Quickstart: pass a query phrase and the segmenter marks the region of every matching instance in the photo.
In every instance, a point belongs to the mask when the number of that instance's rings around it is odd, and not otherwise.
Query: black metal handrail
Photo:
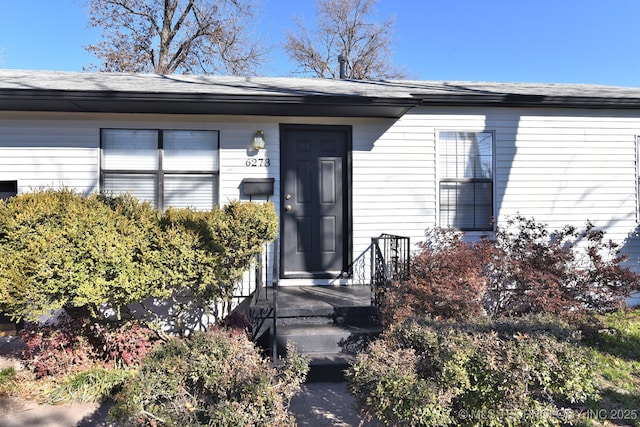
[[[261,253],[255,255],[254,261],[255,267],[253,271],[251,272],[244,278],[237,296],[242,299],[251,298],[250,306],[255,306],[261,301],[268,301],[269,297],[268,293],[266,291],[265,283],[267,282],[266,267],[269,263],[269,247],[270,243],[266,242]]]
[[[410,238],[406,237],[387,234],[381,234],[380,236],[371,239],[371,297],[372,305],[377,308],[381,307],[384,294],[393,280],[405,280],[409,277],[410,259]]]
[[[271,353],[272,361],[275,364],[279,363],[277,347],[277,331],[278,309],[278,292],[279,278],[278,245],[279,242],[277,238],[273,243],[274,251],[272,277],[272,287],[273,295],[272,299],[273,303],[272,318],[271,332],[270,336],[272,349]]]
[[[269,345],[271,353],[271,357],[274,363],[278,363],[277,334],[278,305],[279,265],[279,241],[277,238],[272,245],[272,258],[271,263],[272,267],[271,288],[271,293],[264,284],[268,281],[268,275],[264,274],[266,270],[264,267],[269,265],[269,244],[265,244],[263,254],[256,255],[255,285],[250,306],[251,310],[253,339],[255,340],[259,335],[265,332],[264,328],[267,324],[269,335]]]

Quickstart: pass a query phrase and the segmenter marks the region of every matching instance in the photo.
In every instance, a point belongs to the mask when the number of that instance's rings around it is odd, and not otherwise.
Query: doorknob
[[[287,200],[289,200],[293,197],[289,194],[286,194],[285,199]]]
[[[290,205],[286,205],[285,207],[285,211],[288,212],[292,210],[292,206]]]

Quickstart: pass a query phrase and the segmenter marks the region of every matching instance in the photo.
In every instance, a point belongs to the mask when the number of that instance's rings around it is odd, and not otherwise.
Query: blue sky
[[[589,83],[640,87],[640,33],[637,22],[640,11],[640,0],[380,0],[376,8],[381,19],[395,14],[395,44],[393,62],[405,69],[412,78],[430,80],[468,80],[472,81]],[[88,28],[88,18],[84,0],[0,0],[0,68],[79,71],[96,60],[82,48],[99,39],[99,31]],[[262,74],[272,76],[289,76],[295,68],[288,60],[280,45],[287,30],[293,28],[293,15],[303,15],[306,22],[313,20],[315,0],[261,0],[261,21],[257,30],[272,46],[271,62],[265,64]]]

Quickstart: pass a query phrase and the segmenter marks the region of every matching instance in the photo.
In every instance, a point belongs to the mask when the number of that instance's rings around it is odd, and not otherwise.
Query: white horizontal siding
[[[495,207],[499,223],[509,216],[520,214],[548,224],[552,228],[559,228],[567,224],[582,226],[589,220],[608,231],[607,236],[624,246],[632,264],[639,265],[640,245],[635,237],[630,237],[637,227],[636,165],[635,136],[640,133],[640,113],[624,111],[519,109],[495,108],[485,109],[481,115],[477,113],[478,109],[462,108],[422,108],[412,111],[407,121],[423,123],[425,141],[429,141],[434,133],[443,130],[477,131],[486,130],[495,132]],[[434,193],[437,187],[437,180],[433,180]]]
[[[495,135],[495,207],[499,222],[516,214],[531,216],[556,228],[570,223],[581,227],[587,219],[607,228],[609,237],[624,245],[634,261],[640,258],[640,243],[626,237],[637,228],[635,135],[640,134],[640,114],[624,111],[537,109],[420,107],[413,110],[400,119],[243,117],[225,116],[194,116],[0,113],[0,180],[18,179],[21,192],[33,187],[65,184],[89,192],[97,189],[99,174],[99,129],[104,128],[207,129],[220,131],[220,203],[239,198],[243,178],[271,177],[275,179],[275,194],[271,199],[279,210],[279,171],[280,123],[351,125],[353,132],[352,170],[352,230],[354,259],[367,249],[372,237],[385,233],[407,236],[415,243],[423,238],[424,230],[437,224],[438,167],[436,138],[439,131],[493,131]],[[263,130],[267,146],[257,153],[249,148],[255,130]],[[246,166],[250,159],[269,159],[269,166]]]
[[[406,236],[415,241],[422,239],[424,230],[435,219],[435,192],[432,183],[435,178],[435,147],[433,143],[433,131],[431,137],[425,134],[424,123],[405,117],[398,121],[380,120],[378,125],[354,126],[353,175],[353,226],[354,254],[357,255],[367,248],[372,238],[384,233]]]
[[[87,194],[97,189],[99,170],[97,130],[81,122],[70,127],[57,120],[43,119],[36,122],[9,113],[5,113],[0,116],[0,180],[18,180],[18,192],[28,191],[33,188],[69,186]]]

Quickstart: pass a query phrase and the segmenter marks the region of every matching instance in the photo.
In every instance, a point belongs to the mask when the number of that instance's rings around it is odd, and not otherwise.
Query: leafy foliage
[[[227,309],[235,288],[253,261],[255,255],[262,251],[264,242],[273,240],[277,234],[277,218],[273,204],[242,203],[238,201],[233,201],[218,210],[200,212],[183,209],[167,209],[161,220],[163,239],[161,256],[164,272],[164,279],[167,287],[179,290],[187,290],[191,298],[191,304],[200,308],[220,322],[228,312],[219,311],[221,303],[227,303]]]
[[[174,273],[169,279],[172,288],[186,287],[195,295],[207,301],[231,298],[233,285],[239,281],[253,260],[254,256],[262,251],[264,242],[273,240],[277,233],[277,218],[272,204],[242,203],[238,201],[233,201],[218,210],[200,212],[183,209],[167,209],[161,221],[166,238],[164,243],[165,253],[163,259],[168,271]]]
[[[124,196],[111,207],[103,202],[102,196],[94,195],[84,197],[68,189],[50,190],[22,194],[0,204],[0,253],[4,262],[0,270],[0,305],[3,311],[16,319],[36,320],[40,317],[64,308],[69,315],[76,317],[100,317],[101,307],[107,305],[119,311],[130,304],[150,296],[165,297],[171,293],[161,286],[162,273],[157,267],[157,213],[145,204]]]
[[[125,384],[121,392],[116,397],[116,404],[111,414],[122,422],[138,425],[154,425],[158,422],[169,425],[254,425],[258,426],[285,425],[294,425],[295,421],[287,409],[286,403],[298,389],[306,374],[308,367],[306,360],[290,349],[293,358],[279,372],[260,356],[258,351],[244,334],[232,333],[222,329],[214,329],[207,332],[196,332],[186,339],[173,338],[153,352],[143,363],[138,376]]]
[[[425,319],[408,322],[393,328],[359,357],[346,373],[350,387],[362,410],[370,416],[375,416],[386,425],[454,426],[459,425],[529,425],[536,426],[561,424],[567,416],[576,416],[570,406],[596,397],[596,389],[588,352],[578,346],[579,334],[566,325],[549,319],[526,318],[513,320],[469,322],[448,322]]]
[[[106,309],[112,309],[120,320],[132,317],[129,308],[133,303],[143,303],[147,298],[166,299],[187,292],[199,307],[217,307],[231,298],[235,286],[265,242],[274,239],[277,232],[277,217],[272,204],[263,204],[232,202],[222,208],[204,212],[170,209],[162,215],[128,195],[114,197],[97,195],[85,197],[67,189],[55,190],[50,189],[16,196],[0,204],[0,254],[4,261],[0,268],[0,309],[15,319],[25,318],[32,321],[61,309],[73,318],[101,320]],[[226,313],[214,312],[215,319],[220,322]]]
[[[77,370],[90,367],[97,357],[93,347],[81,331],[85,328],[84,322],[78,319],[73,319],[67,316],[61,316],[55,325],[38,326],[34,324],[26,324],[24,329],[19,332],[25,345],[25,349],[23,355],[26,361],[25,365],[34,372],[37,378],[61,375]]]
[[[591,222],[587,222],[585,229],[581,231],[570,225],[550,233],[544,224],[519,216],[507,221],[506,226],[498,228],[495,241],[485,239],[482,246],[484,271],[488,281],[487,307],[490,313],[550,312],[559,314],[581,311],[610,311],[624,306],[626,299],[634,289],[639,289],[640,283],[638,275],[621,265],[627,258],[620,253],[617,243],[605,240],[605,232],[596,228]]]
[[[20,334],[25,345],[24,356],[26,366],[35,373],[37,378],[48,376],[57,376],[76,372],[93,366],[97,363],[104,366],[128,366],[137,365],[152,349],[157,337],[151,329],[144,327],[136,320],[124,323],[92,322],[63,315],[56,319],[56,323],[43,325],[27,324]]]
[[[265,241],[273,239],[277,232],[277,218],[272,204],[261,204],[232,202],[222,208],[204,212],[170,209],[163,215],[128,195],[112,197],[97,195],[85,197],[67,189],[22,194],[0,204],[0,252],[5,262],[0,267],[0,308],[15,319],[25,318],[32,321],[22,334],[27,347],[25,357],[37,376],[56,375],[89,366],[95,361],[125,365],[137,364],[151,348],[154,337],[150,329],[133,320],[129,307],[135,303],[143,304],[147,298],[169,299],[186,291],[192,298],[186,303],[187,307],[217,307],[231,299],[235,287],[257,253],[261,252]],[[62,308],[56,324],[37,325],[41,315],[53,315]],[[118,315],[116,321],[105,321],[105,309],[110,309]],[[214,317],[220,323],[226,313],[214,311]]]
[[[464,242],[458,234],[450,230],[434,229],[434,240],[419,243],[420,250],[412,259],[409,281],[391,283],[391,289],[386,293],[385,302],[382,308],[382,314],[386,324],[395,324],[415,315],[426,312],[435,317],[444,317],[467,318],[483,314],[483,296],[486,292],[486,281],[481,268],[479,255],[474,247]]]
[[[135,320],[123,323],[119,322],[102,322],[89,324],[85,330],[87,338],[94,348],[94,352],[98,358],[107,364],[115,366],[133,366],[138,365],[141,361],[153,348],[158,339],[154,331]]]
[[[494,238],[485,237],[480,242],[470,243],[463,241],[461,233],[444,229],[427,230],[427,241],[420,244],[420,250],[412,260],[411,278],[407,283],[395,283],[386,295],[387,307],[383,313],[388,324],[398,323],[412,316],[426,314],[440,318],[469,318],[484,314],[495,316],[545,312],[566,315],[575,315],[590,311],[611,311],[624,305],[627,297],[640,286],[639,276],[623,265],[624,259],[615,243],[605,240],[605,234],[588,222],[583,232],[569,226],[551,233],[545,225],[523,217],[507,219],[504,227],[499,227]]]

